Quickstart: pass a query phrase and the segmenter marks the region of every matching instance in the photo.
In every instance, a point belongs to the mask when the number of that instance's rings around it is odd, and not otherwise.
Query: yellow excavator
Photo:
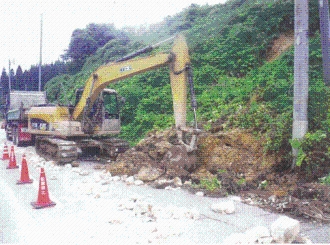
[[[192,74],[187,44],[183,35],[175,36],[171,52],[167,53],[159,53],[151,56],[134,58],[144,53],[149,52],[160,45],[161,43],[141,49],[114,62],[99,67],[87,80],[83,89],[76,90],[76,102],[75,106],[46,105],[31,107],[28,113],[28,131],[34,139],[37,153],[47,159],[51,159],[61,163],[69,163],[81,156],[95,155],[104,156],[115,161],[118,154],[126,151],[129,147],[128,143],[124,140],[112,137],[120,132],[120,99],[115,90],[105,88],[110,84],[150,70],[165,66],[169,67],[174,110],[175,126],[178,131],[179,141],[187,147],[188,151],[192,151],[195,147],[196,137],[193,136],[191,142],[187,144],[182,139],[182,130],[195,131],[186,127],[187,80],[190,86],[191,101],[195,117],[195,126],[197,130],[196,113],[197,103],[195,97],[193,85]]]

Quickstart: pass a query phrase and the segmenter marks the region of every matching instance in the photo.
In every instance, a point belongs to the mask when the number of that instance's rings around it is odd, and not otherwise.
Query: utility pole
[[[8,75],[9,81],[9,94],[11,91],[11,62],[9,58],[9,71]]]
[[[307,132],[308,128],[308,113],[307,109],[308,105],[308,68],[309,64],[308,59],[309,59],[308,24],[308,0],[295,0],[294,26],[295,40],[294,47],[295,45],[294,54],[294,87],[293,110],[293,120],[292,139],[302,139]],[[298,148],[292,148],[293,160],[292,164],[291,169],[294,169],[296,164],[298,153]]]
[[[42,57],[42,35],[43,19],[43,14],[41,14],[41,21],[40,36],[40,55],[39,70],[39,78],[38,91],[41,91],[41,73]]]
[[[330,56],[329,33],[329,7],[328,0],[319,0],[319,6],[320,26],[321,40],[322,52],[323,72],[324,83],[328,86],[330,85],[330,59],[329,54]]]

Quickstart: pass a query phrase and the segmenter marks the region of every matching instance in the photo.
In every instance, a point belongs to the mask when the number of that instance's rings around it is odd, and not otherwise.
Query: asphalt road
[[[213,203],[233,198],[210,198],[193,195],[184,190],[160,190],[145,186],[126,185],[122,182],[112,182],[106,186],[94,180],[103,170],[93,170],[93,164],[88,162],[82,162],[79,168],[90,172],[88,176],[83,176],[64,166],[56,167],[46,162],[45,169],[51,201],[56,202],[56,207],[34,210],[30,203],[37,200],[40,169],[28,162],[30,178],[34,179],[34,184],[22,185],[15,185],[20,176],[20,169],[5,169],[9,162],[0,160],[0,243],[44,243],[48,242],[67,243],[98,243],[102,242],[121,243],[147,243],[151,241],[155,243],[220,243],[232,233],[236,232],[240,233],[256,226],[269,226],[281,215],[267,212],[259,208],[248,205],[235,201],[236,213],[228,215],[223,215],[212,212],[210,208]],[[130,210],[118,211],[118,205],[121,201],[135,195],[142,197],[155,208],[165,208],[171,206],[198,210],[198,212],[208,217],[196,220],[190,219],[158,219],[154,222],[147,222],[141,217],[137,217]],[[330,226],[311,222],[301,224],[301,233],[308,236],[315,243],[330,243]],[[34,152],[31,148],[17,147],[16,152],[17,165],[21,163],[21,157],[23,153],[33,156]],[[0,148],[5,141],[4,134],[1,129],[0,136]],[[109,222],[114,220],[121,221],[117,223]]]

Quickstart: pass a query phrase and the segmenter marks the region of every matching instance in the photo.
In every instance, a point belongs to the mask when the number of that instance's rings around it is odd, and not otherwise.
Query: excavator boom
[[[107,87],[111,83],[116,82],[150,70],[169,65],[170,71],[171,84],[173,101],[174,115],[177,128],[184,128],[186,125],[186,104],[187,90],[186,86],[187,76],[187,68],[190,63],[187,45],[185,39],[182,35],[178,35],[175,39],[171,54],[166,54],[162,53],[151,56],[135,59],[131,59],[135,56],[132,54],[119,60],[115,63],[111,63],[100,67],[90,76],[86,83],[82,96],[80,100],[74,109],[73,115],[73,119],[77,120],[81,118],[83,112],[88,100],[93,104],[103,89]],[[140,54],[144,52],[152,50],[153,46],[148,46],[148,47],[135,53],[136,54]]]

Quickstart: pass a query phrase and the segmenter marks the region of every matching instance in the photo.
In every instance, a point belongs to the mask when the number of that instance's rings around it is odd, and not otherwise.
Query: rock
[[[198,196],[203,197],[204,196],[204,192],[196,192],[195,195]]]
[[[214,175],[205,169],[206,168],[201,167],[201,168],[197,170],[193,173],[191,175],[192,180],[197,180],[199,183],[199,180],[206,179],[213,179],[217,177],[218,176]]]
[[[192,184],[193,183],[189,180],[190,181],[185,181],[184,184],[184,186],[191,186]]]
[[[106,166],[101,164],[97,164],[93,166],[93,169],[98,170],[107,168],[106,167]]]
[[[134,185],[139,186],[143,185],[145,183],[141,180],[135,180],[134,183]]]
[[[79,175],[85,176],[89,175],[89,172],[86,170],[84,170],[80,172]]]
[[[177,187],[181,187],[183,185],[181,179],[179,177],[175,177],[173,180],[174,185]]]
[[[156,168],[143,166],[138,173],[137,172],[136,178],[145,182],[153,181],[160,177],[162,174],[163,173]]]
[[[173,180],[168,180],[164,178],[160,178],[160,179],[155,180],[153,184],[153,187],[157,189],[163,189],[173,184]]]
[[[72,167],[79,167],[80,163],[79,161],[74,161],[71,163]]]
[[[111,180],[116,182],[121,180],[121,177],[119,176],[115,176],[112,178],[113,179]]]
[[[97,199],[101,197],[101,195],[99,193],[95,195],[94,198]]]
[[[212,204],[211,208],[213,212],[224,214],[231,214],[235,212],[235,206],[233,202],[234,201],[229,201],[225,202],[221,202],[213,204]]]
[[[126,180],[128,176],[129,175],[122,175],[121,178],[122,181],[126,181]]]
[[[195,170],[196,166],[196,158],[195,154],[190,154],[188,155],[186,147],[183,145],[173,145],[168,151],[164,156],[164,157],[161,162],[161,165],[167,168],[166,174],[170,177],[185,177],[189,175],[189,171]]]
[[[275,203],[276,201],[276,195],[273,195],[268,198],[268,199],[271,203]]]
[[[128,177],[125,181],[125,183],[129,185],[133,185],[135,180],[133,176]]]
[[[106,173],[102,173],[99,175],[101,179],[106,180],[110,180],[111,176],[111,173],[107,172]]]
[[[162,160],[163,157],[167,152],[173,145],[167,141],[163,141],[156,143],[153,146],[155,147],[150,147],[148,153],[149,156],[154,160],[158,161]]]
[[[285,216],[283,216],[279,218],[271,225],[271,234],[273,238],[276,243],[290,243],[295,240],[300,231],[300,225],[299,221],[296,220]]]
[[[132,176],[138,173],[138,172],[142,166],[150,166],[154,164],[154,161],[149,157],[147,153],[139,151],[137,151],[133,148],[128,150],[124,153],[119,155],[115,163],[109,165],[107,168],[108,171],[115,175],[128,175]]]
[[[110,181],[112,180],[101,180],[100,184],[101,182],[101,185],[106,185],[110,184]]]
[[[251,242],[254,243],[258,241],[260,240],[258,239],[269,237],[267,238],[271,237],[270,233],[267,227],[261,226],[257,226],[245,232],[246,237],[247,241],[247,242]]]

